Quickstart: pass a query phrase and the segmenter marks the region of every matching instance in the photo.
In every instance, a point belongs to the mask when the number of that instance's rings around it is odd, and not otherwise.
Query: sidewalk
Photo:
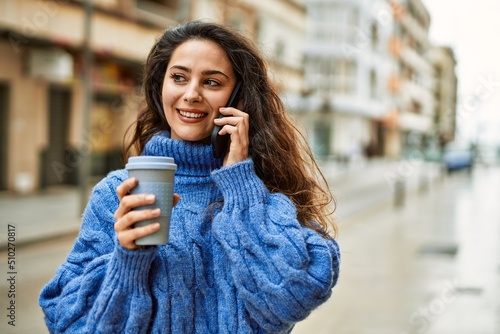
[[[342,219],[377,206],[381,204],[390,202],[394,205],[404,206],[406,198],[414,193],[426,191],[433,183],[438,182],[445,176],[439,164],[420,161],[375,159],[367,161],[360,161],[347,165],[331,161],[322,163],[320,166],[337,201],[337,208],[336,215]]]
[[[405,161],[373,160],[369,162],[360,162],[348,165],[331,162],[322,163],[321,167],[330,186],[336,198],[338,209],[335,214],[342,218],[388,201],[394,201],[393,180],[398,176],[402,177],[406,185],[405,193],[419,189],[423,183],[433,182],[438,177],[437,166],[424,163],[412,165]],[[24,196],[20,195],[0,194],[0,211],[1,215],[0,234],[0,250],[7,247],[7,224],[16,226],[16,245],[20,245],[69,234],[77,233],[80,226],[80,193],[78,187],[68,187],[53,188],[33,195]]]
[[[7,248],[7,233],[8,225],[15,226],[15,245],[19,246],[24,244],[52,238],[73,233],[76,234],[80,226],[80,195],[78,187],[58,187],[32,195],[11,195],[4,193],[0,195],[0,211],[1,215],[0,234],[0,250]]]

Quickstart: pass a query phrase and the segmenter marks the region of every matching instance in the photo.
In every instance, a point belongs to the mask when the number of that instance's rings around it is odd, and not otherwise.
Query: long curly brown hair
[[[297,208],[298,219],[301,224],[319,232],[323,236],[335,237],[337,230],[333,217],[335,201],[305,139],[288,115],[283,104],[269,78],[266,64],[256,47],[251,41],[229,27],[218,24],[199,21],[194,21],[167,29],[152,47],[146,62],[143,85],[145,96],[145,106],[138,116],[130,143],[125,148],[125,155],[142,152],[146,144],[156,133],[170,129],[162,108],[162,85],[167,66],[175,49],[181,44],[191,39],[208,40],[217,43],[224,49],[237,75],[242,81],[241,99],[243,111],[248,112],[250,116],[249,137],[249,149],[258,177],[261,178],[270,192],[279,192],[288,196]]]

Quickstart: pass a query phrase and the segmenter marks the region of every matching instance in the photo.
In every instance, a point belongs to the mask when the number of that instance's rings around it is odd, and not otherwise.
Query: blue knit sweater
[[[115,222],[113,216],[119,204],[115,189],[128,177],[125,170],[113,171],[95,187],[84,213],[80,233],[67,259],[41,293],[40,304],[45,314],[46,323],[51,333],[173,333],[177,334],[190,333],[289,333],[295,323],[307,317],[313,309],[327,300],[338,277],[340,255],[337,242],[323,238],[313,231],[300,225],[296,218],[296,208],[284,194],[271,194],[255,173],[251,159],[221,169],[221,161],[213,158],[210,146],[170,140],[167,133],[153,137],[147,145],[144,155],[172,156],[178,165],[175,178],[175,191],[182,198],[172,212],[169,244],[140,250],[128,250],[119,246],[113,226]],[[224,201],[220,206],[210,204]]]

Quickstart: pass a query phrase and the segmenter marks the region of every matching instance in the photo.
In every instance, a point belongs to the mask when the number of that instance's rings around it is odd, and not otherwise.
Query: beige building
[[[272,0],[262,1],[238,0],[93,0],[90,46],[94,58],[91,71],[92,103],[89,116],[85,114],[85,92],[83,84],[85,8],[83,0],[1,0],[0,5],[0,129],[0,190],[28,193],[50,186],[78,183],[78,172],[84,158],[91,158],[91,174],[96,177],[121,166],[122,139],[126,129],[134,120],[141,103],[140,93],[142,65],[156,37],[167,27],[191,19],[207,19],[232,24],[253,38],[269,58],[274,75],[285,96],[298,94],[302,86],[302,59],[300,48],[305,28],[305,0]]]
[[[434,130],[438,139],[441,149],[448,143],[455,139],[456,123],[457,95],[457,77],[455,72],[456,62],[453,50],[448,47],[435,47],[429,52],[429,57],[434,67],[435,79],[435,87],[434,91],[435,101],[434,124]]]
[[[434,88],[434,70],[433,65],[429,58],[429,53],[433,47],[429,41],[428,34],[431,20],[428,11],[420,0],[391,0],[395,24],[393,37],[391,41],[391,52],[398,65],[398,71],[393,75],[391,87],[396,102],[397,110],[394,116],[397,126],[397,130],[394,134],[399,138],[395,143],[399,143],[400,147],[394,147],[393,153],[400,152],[403,156],[410,154],[416,150],[422,152],[426,143],[434,134],[434,115],[435,111]]]

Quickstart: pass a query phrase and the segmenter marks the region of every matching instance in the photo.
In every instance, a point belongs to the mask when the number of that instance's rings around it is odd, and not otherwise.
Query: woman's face
[[[164,112],[171,129],[171,139],[187,141],[199,141],[209,138],[214,127],[214,119],[219,116],[219,108],[225,105],[236,83],[236,76],[224,50],[217,43],[206,40],[189,40],[178,46],[174,51],[167,67],[162,89],[162,100]]]

